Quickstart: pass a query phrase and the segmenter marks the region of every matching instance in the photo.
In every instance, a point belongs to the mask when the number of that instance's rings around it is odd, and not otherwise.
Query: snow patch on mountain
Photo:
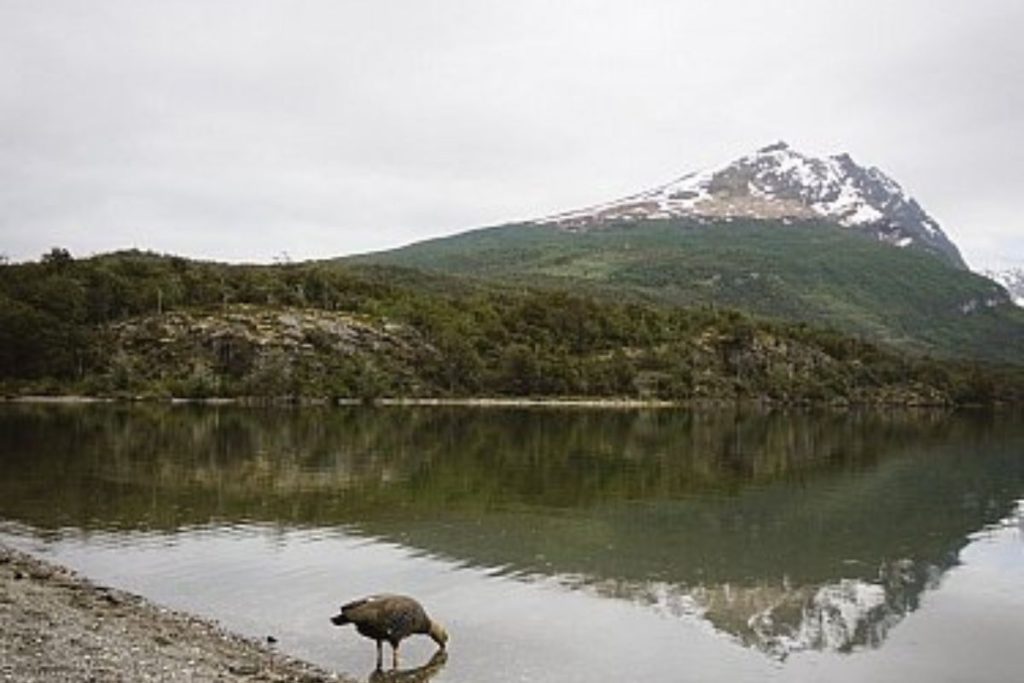
[[[998,271],[992,270],[984,270],[981,274],[998,283],[1009,293],[1012,300],[1017,306],[1024,307],[1024,267],[1017,267]]]

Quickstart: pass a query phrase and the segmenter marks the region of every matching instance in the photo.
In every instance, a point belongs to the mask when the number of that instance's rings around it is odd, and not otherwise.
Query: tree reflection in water
[[[260,409],[183,406],[5,406],[0,407],[5,452],[0,462],[0,516],[46,532],[68,528],[148,530],[171,534],[185,527],[256,522],[303,528],[338,528],[527,580],[545,580],[643,604],[669,614],[698,615],[740,642],[778,657],[800,649],[846,650],[880,645],[893,625],[918,606],[923,592],[938,584],[973,533],[1012,514],[1024,488],[1023,429],[1017,415],[916,412],[806,412],[430,409]]]

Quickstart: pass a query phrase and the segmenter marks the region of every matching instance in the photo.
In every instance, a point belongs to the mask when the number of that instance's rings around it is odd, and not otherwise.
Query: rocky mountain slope
[[[539,220],[539,224],[553,224],[571,230],[587,230],[610,225],[657,219],[688,217],[718,221],[738,218],[775,220],[818,219],[868,234],[882,242],[903,248],[913,247],[934,253],[959,268],[966,268],[957,248],[942,231],[938,224],[897,182],[875,167],[861,167],[846,153],[822,159],[806,156],[780,141],[719,168],[685,175],[667,184],[612,202],[560,214]]]

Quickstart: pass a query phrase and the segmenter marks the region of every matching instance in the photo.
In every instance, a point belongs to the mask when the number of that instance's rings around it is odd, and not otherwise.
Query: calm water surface
[[[1020,414],[655,412],[464,409],[259,409],[173,406],[2,406],[0,410],[0,539],[79,569],[88,576],[215,619],[232,629],[258,637],[275,635],[281,649],[359,679],[368,679],[375,657],[373,644],[327,622],[341,601],[382,590],[416,594],[452,634],[449,660],[405,681],[1015,681],[1024,669],[1024,424]],[[429,639],[403,644],[403,666],[426,665],[434,650]]]

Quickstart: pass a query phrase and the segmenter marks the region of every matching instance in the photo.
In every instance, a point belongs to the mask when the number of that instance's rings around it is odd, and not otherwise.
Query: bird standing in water
[[[382,668],[383,648],[383,641],[391,643],[393,653],[393,667],[398,668],[398,653],[400,642],[405,638],[414,634],[424,634],[430,636],[438,645],[441,650],[445,649],[448,638],[448,634],[442,626],[429,618],[422,606],[410,596],[382,594],[368,597],[348,603],[342,606],[339,613],[330,619],[333,624],[339,626],[352,623],[360,634],[377,642],[377,669]]]

